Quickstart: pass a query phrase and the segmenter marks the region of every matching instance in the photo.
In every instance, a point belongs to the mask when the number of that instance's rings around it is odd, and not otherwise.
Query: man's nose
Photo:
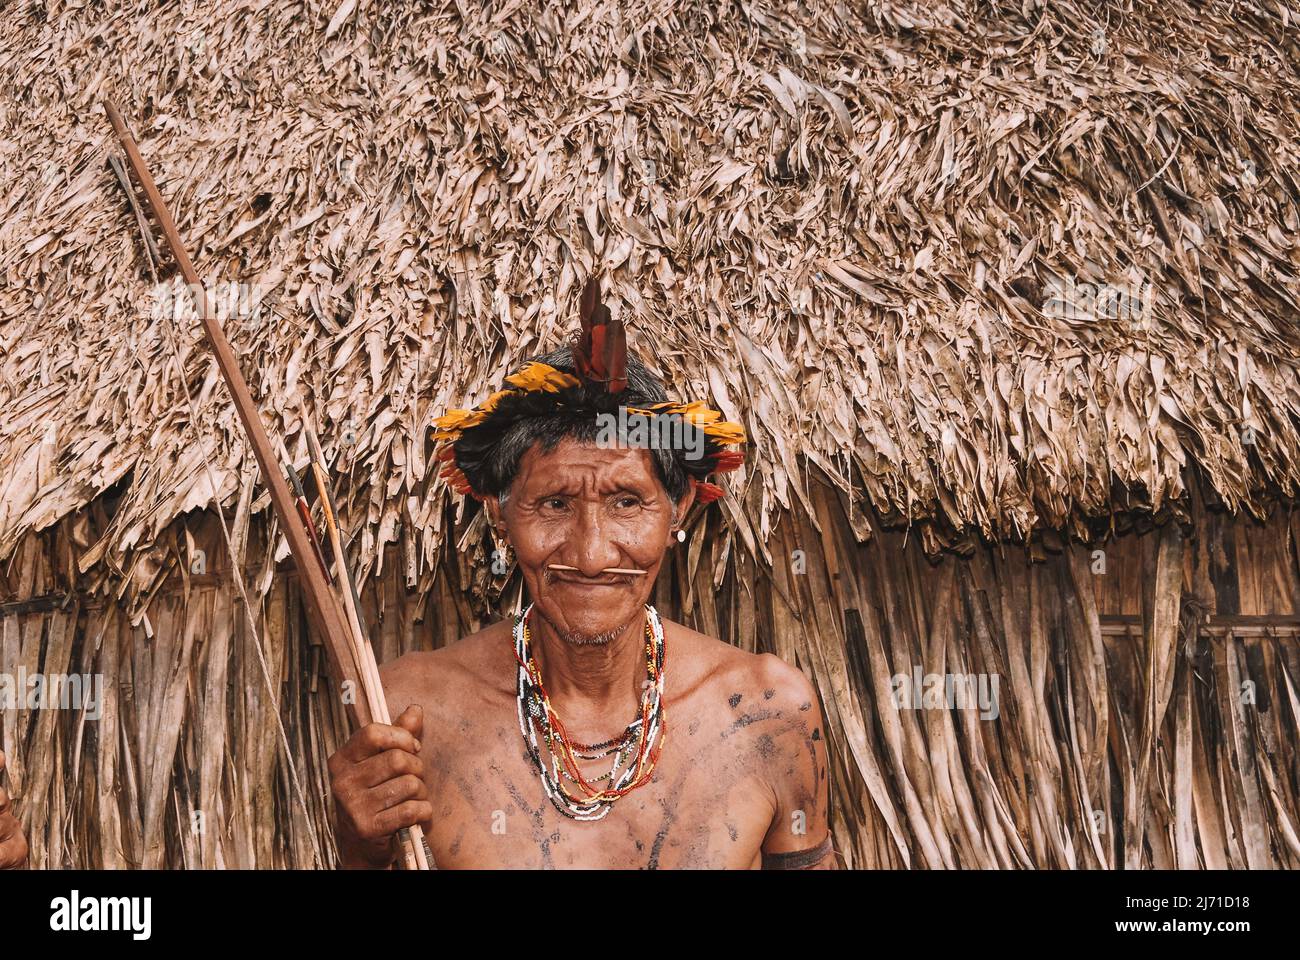
[[[604,569],[620,567],[621,554],[611,537],[613,529],[603,516],[598,505],[586,504],[578,510],[572,544],[573,565],[586,577],[598,577]]]

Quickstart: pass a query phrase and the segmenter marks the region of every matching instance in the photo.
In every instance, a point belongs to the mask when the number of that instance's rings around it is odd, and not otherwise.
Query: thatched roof
[[[441,539],[446,489],[429,460],[431,418],[485,396],[515,364],[570,334],[583,279],[607,271],[607,300],[629,320],[633,347],[685,397],[706,397],[751,434],[750,467],[726,480],[743,503],[723,502],[744,541],[760,552],[776,511],[805,496],[806,469],[819,469],[889,519],[916,523],[932,547],[964,529],[1007,538],[1178,497],[1192,461],[1229,507],[1259,509],[1272,491],[1293,496],[1300,480],[1297,310],[1300,13],[1279,4],[1159,4],[1097,18],[1076,4],[988,5],[719,3],[276,4],[228,1],[185,9],[18,3],[0,24],[0,269],[0,555],[129,477],[107,531],[84,532],[82,566],[117,565],[183,512],[213,502],[202,450],[214,464],[218,498],[248,521],[254,464],[194,321],[184,322],[179,350],[202,416],[192,424],[165,331],[155,319],[145,244],[105,158],[116,146],[99,101],[116,96],[206,278],[257,284],[266,309],[227,326],[270,426],[301,454],[298,405],[307,404],[341,464],[364,551],[402,536],[427,563]],[[1043,303],[1068,281],[1155,292],[1144,317],[1052,316]]]

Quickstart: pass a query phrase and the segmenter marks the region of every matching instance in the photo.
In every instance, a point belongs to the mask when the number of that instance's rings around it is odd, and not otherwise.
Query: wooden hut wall
[[[814,484],[813,513],[787,512],[766,545],[773,563],[762,570],[721,531],[717,513],[676,553],[657,586],[656,602],[669,616],[747,649],[774,652],[804,668],[820,691],[831,745],[833,833],[849,864],[860,867],[1300,867],[1297,752],[1296,517],[1279,510],[1266,524],[1198,510],[1189,534],[1173,523],[1096,546],[1075,545],[1030,561],[1025,547],[987,547],[932,563],[914,534],[874,529],[871,541],[858,543],[834,491]],[[5,575],[0,648],[7,671],[103,674],[104,696],[97,721],[73,710],[9,710],[1,712],[2,741],[38,867],[290,867],[333,863],[324,761],[345,733],[320,650],[306,633],[293,576],[276,576],[257,609],[257,643],[220,557],[218,533],[210,514],[188,517],[195,542],[212,544],[213,567],[195,575],[181,565],[144,607],[82,595],[67,568],[69,521],[23,543]],[[406,588],[397,547],[365,591],[364,604],[381,660],[451,642],[517,602],[516,580],[499,596],[488,569],[487,540],[472,524],[444,545],[441,569],[423,598]],[[981,720],[977,709],[897,709],[890,678],[920,673],[998,676],[998,716]]]

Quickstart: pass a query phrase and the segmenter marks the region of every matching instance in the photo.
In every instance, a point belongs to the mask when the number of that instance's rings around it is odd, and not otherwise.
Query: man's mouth
[[[611,577],[590,578],[559,573],[552,571],[547,574],[550,581],[585,587],[618,586],[624,585],[628,582],[628,578],[623,576]]]

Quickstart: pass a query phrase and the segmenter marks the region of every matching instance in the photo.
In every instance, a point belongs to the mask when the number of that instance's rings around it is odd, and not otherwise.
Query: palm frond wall
[[[729,641],[797,661],[817,682],[834,739],[836,838],[857,866],[1296,864],[1295,556],[1289,510],[1297,490],[1300,93],[1297,12],[1281,4],[1079,4],[357,3],[71,4],[22,0],[0,27],[0,362],[0,645],[4,664],[102,671],[110,680],[111,717],[6,711],[0,726],[39,862],[51,865],[305,865],[330,860],[321,763],[342,731],[251,461],[193,317],[160,316],[171,265],[155,261],[106,161],[114,143],[98,102],[116,96],[208,282],[249,284],[226,325],[271,427],[302,462],[304,410],[329,451],[381,656],[448,642],[513,600],[477,558],[486,532],[434,477],[427,428],[442,410],[484,397],[515,364],[569,334],[582,281],[599,270],[641,356],[683,395],[706,396],[749,432],[751,459],[660,586],[664,610]],[[999,720],[885,709],[886,680],[916,664],[1000,673],[1008,703]],[[223,510],[265,649],[253,643],[214,516]]]

